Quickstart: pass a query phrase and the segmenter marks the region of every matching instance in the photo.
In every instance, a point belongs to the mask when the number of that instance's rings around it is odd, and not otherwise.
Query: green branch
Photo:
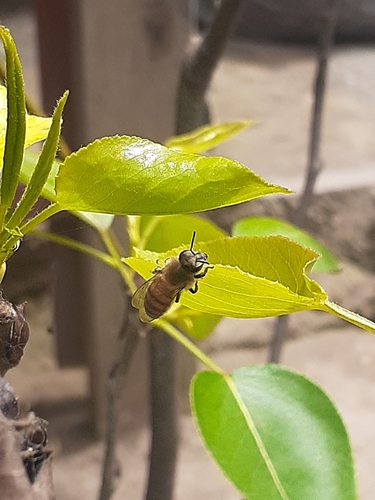
[[[90,246],[72,239],[48,232],[39,230],[35,230],[31,233],[37,237],[66,247],[71,249],[85,254],[97,259],[101,261],[105,264],[111,267],[116,269],[116,264],[111,257],[107,254]]]
[[[205,354],[191,341],[176,328],[166,321],[162,319],[158,319],[153,322],[153,326],[163,330],[181,345],[185,348],[194,356],[204,364],[208,368],[214,372],[226,376],[226,372],[225,372]]]
[[[375,333],[375,323],[368,319],[359,315],[340,306],[334,303],[327,300],[324,306],[320,309],[324,311],[334,315],[348,322],[353,324],[358,327],[372,333]]]

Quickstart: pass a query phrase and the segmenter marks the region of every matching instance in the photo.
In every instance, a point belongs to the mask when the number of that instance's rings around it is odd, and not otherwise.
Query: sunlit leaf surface
[[[56,182],[57,201],[63,209],[134,215],[148,214],[159,215],[180,213],[197,212],[235,204],[269,194],[290,192],[285,188],[269,184],[238,162],[220,157],[205,157],[193,154],[181,153],[150,141],[136,137],[121,136],[101,139],[94,142],[67,157],[61,166]]]
[[[74,215],[86,223],[99,230],[108,230],[112,224],[114,217],[112,214],[106,214],[87,212],[73,212]],[[30,151],[26,151],[25,154],[20,175],[20,181],[27,185],[31,178],[38,156],[35,152]],[[55,201],[56,197],[54,188],[55,180],[60,164],[60,160],[55,160],[54,164],[42,192],[43,197],[50,201]]]
[[[340,269],[338,261],[329,250],[306,232],[297,227],[292,224],[279,219],[268,217],[251,217],[239,220],[234,224],[232,232],[233,236],[261,236],[278,235],[287,237],[301,244],[318,252],[320,256],[314,265],[312,270],[316,272],[325,272],[329,273],[338,272]]]
[[[235,238],[225,237],[211,242],[200,242],[196,246],[196,251],[202,251],[208,254],[208,261],[214,265],[214,269],[209,269],[207,275],[199,281],[199,292],[195,295],[183,293],[180,302],[184,305],[200,311],[218,315],[242,318],[253,318],[279,315],[309,309],[319,309],[328,297],[319,285],[308,277],[306,272],[318,256],[315,252],[285,238],[275,237],[253,238],[249,237]],[[136,250],[136,256],[126,259],[127,264],[146,279],[150,277],[157,261],[162,262],[170,256],[177,256],[183,248],[178,248],[163,254],[152,252]]]

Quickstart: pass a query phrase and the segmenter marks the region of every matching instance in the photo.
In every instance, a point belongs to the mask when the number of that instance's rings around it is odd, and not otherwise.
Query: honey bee
[[[177,304],[183,290],[188,290],[193,294],[197,293],[198,289],[198,284],[197,280],[203,278],[207,273],[208,269],[213,268],[207,260],[207,254],[193,251],[193,247],[196,233],[194,232],[189,250],[185,250],[180,253],[178,257],[173,257],[166,260],[164,267],[158,267],[153,270],[154,276],[137,289],[132,298],[132,306],[139,310],[139,316],[141,321],[148,322],[158,318],[167,312],[174,300]]]

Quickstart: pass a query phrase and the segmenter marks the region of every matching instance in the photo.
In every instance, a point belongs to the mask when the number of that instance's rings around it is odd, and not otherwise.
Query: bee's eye
[[[204,263],[207,259],[208,258],[207,254],[203,253],[197,253],[196,256],[197,262],[199,262]]]
[[[186,259],[186,260],[194,256],[194,253],[190,250],[183,250],[179,255],[179,259]]]

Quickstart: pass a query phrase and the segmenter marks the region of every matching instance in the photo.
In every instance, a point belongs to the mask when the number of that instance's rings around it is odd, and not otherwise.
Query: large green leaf
[[[239,220],[234,224],[232,232],[233,236],[261,236],[278,235],[287,237],[301,244],[318,252],[320,256],[314,265],[312,270],[315,272],[325,272],[329,273],[338,272],[340,269],[338,261],[329,250],[307,233],[294,225],[276,218],[266,217],[250,217]]]
[[[82,221],[99,230],[108,230],[112,224],[114,217],[112,214],[104,214],[88,212],[72,212],[76,217],[81,219]],[[30,151],[26,151],[25,154],[20,175],[21,182],[28,186],[33,174],[35,166],[38,160],[38,155],[34,152]],[[54,162],[41,194],[45,198],[50,201],[55,201],[56,199],[55,191],[54,187],[55,183],[55,179],[60,166],[60,161],[56,159]]]
[[[225,475],[246,499],[253,500],[356,500],[356,482],[353,458],[346,430],[335,407],[323,391],[304,377],[278,365],[245,367],[235,371],[231,376],[210,372],[201,372],[194,377],[191,387],[191,403],[196,424],[206,448],[219,465]]]
[[[277,236],[267,237],[228,237],[208,242],[200,242],[195,249],[207,253],[209,262],[214,264],[214,269],[209,269],[207,275],[199,281],[199,292],[194,295],[186,292],[181,295],[180,304],[199,311],[217,315],[241,318],[256,318],[282,315],[305,310],[321,310],[335,315],[368,331],[375,333],[375,323],[330,302],[325,292],[318,283],[306,275],[318,257],[317,253],[286,238]],[[172,250],[162,254],[136,249],[136,256],[125,259],[126,263],[146,279],[150,279],[157,260],[162,263],[167,257],[176,256],[186,247]]]
[[[287,189],[267,183],[238,162],[219,157],[206,157],[178,152],[147,140],[136,137],[121,136],[105,138],[96,141],[67,157],[61,166],[56,182],[57,200],[62,209],[133,215],[150,214],[159,215],[202,211],[235,204],[272,193],[289,193]]]
[[[302,310],[319,308],[319,304],[327,299],[326,295],[316,282],[307,277],[306,270],[318,256],[315,252],[282,237],[252,237],[233,238],[227,237],[221,239],[197,244],[195,249],[207,253],[209,262],[215,265],[214,269],[209,269],[207,275],[199,281],[199,291],[195,296],[185,292],[179,301],[184,305],[200,311],[218,315],[242,318],[253,318],[279,315]],[[126,263],[146,279],[150,277],[156,261],[162,262],[170,256],[177,256],[183,248],[178,248],[163,254],[136,250],[136,257],[126,259]]]
[[[198,128],[189,133],[173,137],[168,140],[166,144],[169,147],[187,153],[201,153],[213,148],[221,144],[248,127],[256,123],[253,121],[240,121],[238,122],[233,122],[210,125],[206,125]]]

